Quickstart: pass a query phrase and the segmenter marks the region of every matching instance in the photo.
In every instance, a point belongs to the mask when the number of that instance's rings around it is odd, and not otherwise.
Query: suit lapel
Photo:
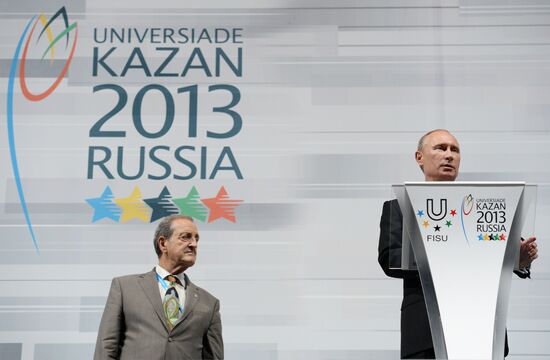
[[[194,284],[190,282],[186,276],[187,285],[185,297],[185,303],[182,318],[174,325],[174,329],[187,318],[192,311],[199,299],[200,295],[199,289]]]
[[[154,269],[154,270],[143,275],[139,282],[148,299],[153,307],[156,313],[163,325],[166,330],[169,331],[166,321],[167,321],[165,316],[159,291],[158,284],[156,278],[156,273]]]

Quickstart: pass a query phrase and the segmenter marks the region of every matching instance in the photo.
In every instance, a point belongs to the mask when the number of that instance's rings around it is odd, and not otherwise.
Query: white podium
[[[503,360],[504,354],[505,328],[512,274],[519,261],[519,248],[522,228],[528,204],[536,199],[536,187],[520,182],[421,182],[393,186],[403,217],[403,242],[400,246],[403,256],[400,268],[404,270],[418,269],[425,298],[435,351],[437,359],[488,359]],[[407,251],[411,245],[414,256]]]

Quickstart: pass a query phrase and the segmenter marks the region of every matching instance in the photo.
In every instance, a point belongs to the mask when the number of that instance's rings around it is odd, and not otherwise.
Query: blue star
[[[424,214],[423,210],[418,210],[417,215],[420,217],[424,216]]]
[[[114,197],[112,192],[109,186],[107,186],[100,197],[94,198],[86,199],[86,202],[94,208],[94,213],[93,217],[92,222],[95,222],[101,219],[105,218],[109,218],[116,222],[118,222],[120,218],[121,210],[113,201]]]
[[[483,240],[483,235],[481,234],[478,235],[478,240]]]
[[[174,214],[178,214],[179,210],[173,202],[171,201],[172,197],[169,191],[166,186],[165,186],[157,198],[144,199],[143,201],[146,202],[149,207],[151,207],[152,211],[150,222],[153,222],[161,218]]]

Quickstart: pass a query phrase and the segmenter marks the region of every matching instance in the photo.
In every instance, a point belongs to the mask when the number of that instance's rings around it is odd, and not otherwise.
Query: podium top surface
[[[401,184],[394,184],[391,186],[410,186],[408,185],[417,186],[521,186],[532,185],[525,182],[517,181],[424,181],[420,182],[405,182]]]

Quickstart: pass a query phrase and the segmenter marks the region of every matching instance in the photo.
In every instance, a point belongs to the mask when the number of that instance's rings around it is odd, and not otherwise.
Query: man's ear
[[[161,251],[161,253],[164,253],[166,250],[166,238],[162,236],[160,236],[157,241],[158,243],[159,248]]]
[[[420,151],[416,151],[415,154],[415,159],[419,166],[422,167],[423,167],[423,157],[421,152]]]

